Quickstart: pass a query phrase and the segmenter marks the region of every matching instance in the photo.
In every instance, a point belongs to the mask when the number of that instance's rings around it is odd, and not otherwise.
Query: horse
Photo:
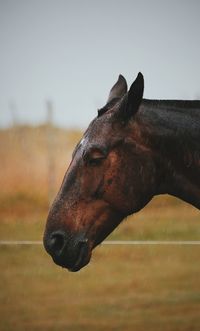
[[[88,127],[73,153],[71,162],[65,175],[60,189],[50,209],[44,234],[44,247],[56,264],[74,272],[79,270],[89,263],[93,249],[98,245],[129,215],[139,211],[156,195],[167,194],[177,197],[200,209],[200,100],[151,100],[143,98],[144,86],[144,77],[140,72],[128,91],[126,79],[121,74],[110,92],[105,106],[98,110],[98,114]]]

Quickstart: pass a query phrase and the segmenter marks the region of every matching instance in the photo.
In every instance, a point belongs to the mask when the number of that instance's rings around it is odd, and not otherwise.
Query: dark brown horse
[[[180,198],[185,201],[200,209],[200,101],[147,100],[143,98],[144,83],[143,76],[140,72],[127,93],[127,82],[121,74],[118,80],[111,90],[106,105],[98,111],[98,115],[89,126],[81,140],[74,150],[71,163],[66,173],[61,187],[49,213],[44,238],[44,245],[47,251],[52,257],[55,263],[72,271],[77,271],[89,262],[92,250],[108,236],[125,217],[140,210],[156,195],[167,193]]]

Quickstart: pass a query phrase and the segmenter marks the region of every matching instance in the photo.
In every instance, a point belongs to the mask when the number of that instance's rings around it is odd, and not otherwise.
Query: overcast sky
[[[0,125],[4,126],[12,124],[13,118],[20,123],[28,123],[35,124],[43,122],[46,116],[45,100],[50,99],[54,102],[54,121],[59,125],[85,128],[89,122],[96,114],[96,110],[105,104],[110,89],[117,79],[120,73],[124,75],[130,85],[139,71],[143,72],[145,79],[145,91],[143,95],[147,98],[192,99],[200,97],[200,1],[196,0],[114,0],[0,0]]]

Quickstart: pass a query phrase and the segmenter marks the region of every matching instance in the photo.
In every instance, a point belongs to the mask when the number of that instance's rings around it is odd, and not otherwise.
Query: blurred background
[[[130,86],[139,71],[144,74],[145,82],[144,98],[161,99],[200,99],[200,22],[199,18],[200,4],[198,0],[185,1],[131,0],[86,1],[52,0],[0,0],[0,158],[1,162],[0,181],[0,240],[42,240],[48,209],[59,187],[70,160],[73,149],[91,120],[96,116],[97,109],[104,105],[110,89],[121,72]],[[199,246],[102,246],[96,249],[91,264],[75,275],[54,265],[41,246],[20,246],[0,246],[1,285],[0,302],[0,330],[83,330],[141,330],[184,331],[200,329],[200,285]],[[143,211],[129,218],[111,235],[109,239],[136,240],[200,240],[199,211],[175,198],[165,196],[155,198]]]

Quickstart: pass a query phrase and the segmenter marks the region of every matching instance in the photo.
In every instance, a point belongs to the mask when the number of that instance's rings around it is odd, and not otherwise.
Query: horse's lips
[[[76,272],[83,268],[85,266],[90,262],[92,252],[90,251],[92,250],[87,249],[87,251],[83,249],[81,249],[76,262],[73,267],[68,268],[68,270],[72,272]]]

